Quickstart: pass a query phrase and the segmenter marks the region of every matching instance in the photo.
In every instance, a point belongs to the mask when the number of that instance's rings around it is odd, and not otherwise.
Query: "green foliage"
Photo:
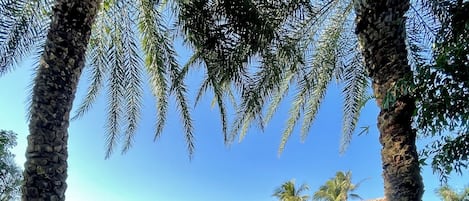
[[[358,115],[365,100],[368,84],[361,61],[361,55],[356,50],[358,45],[355,35],[351,34],[353,29],[352,1],[318,1],[314,6],[302,1],[271,2],[255,1],[189,1],[181,5],[180,19],[182,28],[187,40],[196,50],[194,55],[200,57],[191,61],[199,60],[206,68],[207,73],[196,100],[208,89],[212,89],[221,114],[225,140],[232,143],[237,136],[241,141],[252,123],[256,122],[262,129],[267,124],[281,102],[292,88],[297,88],[279,149],[279,154],[283,149],[303,113],[302,140],[306,138],[326,91],[332,80],[337,80],[343,84],[344,104],[344,134],[342,146],[343,150],[349,142],[358,121]],[[225,100],[234,88],[242,102],[238,105],[232,129],[227,137],[227,119]],[[263,112],[266,107],[265,117]]]
[[[165,123],[168,106],[168,100],[171,94],[175,96],[183,125],[190,158],[194,151],[194,140],[192,122],[186,96],[186,87],[181,77],[181,68],[177,62],[177,55],[173,46],[173,33],[165,24],[162,14],[164,8],[169,5],[166,1],[141,0],[137,1],[123,0],[104,0],[101,5],[99,13],[92,30],[92,34],[87,51],[87,63],[86,68],[89,72],[89,84],[88,91],[72,119],[76,119],[83,116],[92,107],[100,92],[106,87],[108,102],[107,107],[106,140],[106,157],[110,156],[117,145],[122,144],[122,153],[126,152],[132,145],[133,139],[138,127],[141,113],[145,70],[150,80],[150,87],[156,99],[157,117],[155,140],[162,133]],[[53,1],[49,0],[23,0],[19,1],[3,0],[0,4],[0,15],[2,19],[0,35],[0,75],[8,71],[24,57],[32,53],[36,56],[41,54],[48,29]]]
[[[280,201],[305,201],[309,200],[310,197],[307,195],[302,195],[304,191],[305,191],[309,190],[309,186],[305,184],[303,184],[298,188],[296,188],[294,179],[286,182],[281,186],[275,190],[273,195],[271,195],[275,197]]]
[[[273,82],[279,79],[258,79],[249,75],[253,71],[249,68],[257,63],[256,58],[267,59],[269,67],[270,75],[279,78],[283,65],[279,65],[275,50],[289,48],[282,40],[286,34],[286,26],[296,23],[302,17],[302,13],[307,12],[308,2],[295,0],[287,1],[252,1],[236,0],[234,1],[184,1],[180,3],[179,23],[186,40],[195,50],[195,54],[205,67],[207,74],[198,94],[197,99],[208,89],[212,89],[220,112],[226,142],[232,139],[227,135],[228,125],[227,111],[225,103],[225,97],[230,98],[230,93],[225,93],[233,88],[243,96],[252,95],[252,105],[260,105],[261,94],[255,94],[248,92],[253,87],[251,83],[256,80],[269,82],[256,88],[270,88]],[[252,120],[255,116],[245,115],[246,121]],[[242,126],[235,126],[237,130]],[[261,60],[261,64],[267,64]]]
[[[448,186],[443,186],[435,190],[435,193],[444,201],[464,201],[469,200],[469,187],[464,188],[464,190],[463,191],[459,193],[455,191],[455,190]]]
[[[44,43],[50,21],[49,16],[53,4],[52,0],[0,0],[0,17],[1,21],[0,26],[0,76],[9,71],[19,63],[24,58],[32,53],[36,55],[38,51],[42,51],[42,47]]]
[[[15,146],[16,146],[16,134],[11,131],[0,130],[0,201],[5,201],[18,200],[20,196],[20,187],[22,180],[22,172],[20,168],[16,164],[14,161],[14,155],[9,150]]]
[[[416,126],[424,136],[438,136],[435,141],[426,146],[421,153],[423,158],[432,158],[432,167],[440,175],[442,180],[446,181],[447,177],[453,170],[458,173],[462,173],[462,169],[469,165],[469,117],[469,49],[469,18],[467,14],[469,11],[469,2],[448,0],[435,2],[429,1],[427,6],[431,7],[433,13],[441,24],[439,31],[436,37],[433,49],[433,57],[429,64],[418,65],[417,69],[415,94],[418,100],[418,110],[416,113]]]
[[[126,152],[132,145],[133,138],[138,126],[142,106],[143,86],[143,73],[145,69],[149,77],[151,90],[156,100],[157,115],[155,140],[162,134],[166,119],[169,98],[172,93],[176,98],[177,104],[185,130],[185,135],[190,158],[194,151],[194,140],[192,122],[186,96],[186,87],[181,77],[181,68],[177,61],[177,55],[174,49],[172,31],[166,26],[161,12],[168,4],[164,2],[143,0],[137,2],[121,0],[117,1],[106,1],[94,27],[88,53],[90,60],[89,65],[91,82],[88,93],[76,113],[75,118],[82,116],[92,105],[101,88],[107,76],[108,101],[107,138],[107,150],[106,157],[109,157],[113,149],[119,142],[123,141],[122,153]]]
[[[335,177],[328,180],[325,184],[321,186],[319,190],[314,193],[313,200],[324,201],[346,201],[349,197],[353,199],[362,199],[358,194],[352,193],[359,187],[360,183],[356,184],[352,184],[351,171],[346,172],[338,171]]]

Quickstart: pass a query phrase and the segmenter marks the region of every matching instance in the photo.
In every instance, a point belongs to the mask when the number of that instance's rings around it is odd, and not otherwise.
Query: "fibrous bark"
[[[408,61],[405,40],[406,35],[405,28],[405,14],[409,8],[410,2],[406,0],[357,0],[355,4],[357,32],[368,75],[372,78],[372,85],[377,103],[381,110],[377,120],[380,133],[380,142],[382,146],[382,164],[386,198],[390,201],[420,201],[423,193],[423,185],[419,167],[418,157],[415,144],[416,134],[411,125],[413,112],[415,108],[415,100],[410,96],[404,93],[397,84],[413,76]],[[392,91],[393,97],[390,104],[388,99]]]
[[[84,65],[85,52],[91,32],[91,27],[97,12],[100,0],[57,0],[53,9],[53,14],[43,54],[40,61],[40,65],[35,80],[31,105],[28,142],[24,175],[25,182],[22,191],[22,200],[33,201],[52,201],[65,200],[67,169],[67,159],[68,155],[67,148],[69,115],[80,75]]]

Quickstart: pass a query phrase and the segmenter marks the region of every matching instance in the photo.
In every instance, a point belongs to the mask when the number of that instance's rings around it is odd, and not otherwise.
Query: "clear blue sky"
[[[370,102],[364,110],[358,126],[370,126],[370,134],[363,136],[355,136],[346,153],[342,155],[338,153],[341,133],[342,100],[338,86],[331,86],[327,96],[306,142],[300,143],[299,130],[295,131],[281,157],[277,156],[280,135],[288,115],[289,104],[286,100],[263,134],[255,126],[251,129],[244,141],[229,148],[224,146],[218,112],[217,108],[210,109],[211,96],[207,96],[192,112],[195,121],[196,151],[193,160],[189,161],[179,119],[172,103],[163,135],[157,142],[153,142],[155,118],[154,100],[149,93],[147,85],[142,118],[133,148],[126,155],[120,155],[118,149],[109,160],[104,160],[105,150],[104,146],[105,97],[101,96],[93,109],[81,119],[71,122],[69,130],[69,163],[67,201],[149,201],[153,200],[172,201],[213,201],[217,200],[230,201],[274,201],[272,194],[274,189],[286,181],[295,178],[297,183],[306,183],[310,185],[312,194],[321,185],[338,171],[352,171],[354,183],[366,178],[357,192],[365,199],[383,197],[383,183],[381,175],[380,148],[376,126],[376,116],[378,112],[374,102]],[[26,102],[28,95],[28,87],[33,79],[31,62],[23,62],[17,69],[0,78],[0,129],[12,130],[19,133],[18,140],[19,144],[15,149],[18,163],[23,164],[28,130],[26,119]],[[425,201],[438,200],[433,192],[440,184],[429,167],[424,167],[423,172],[425,187]],[[192,98],[200,81],[201,73],[192,72],[188,81]],[[454,188],[462,188],[469,180],[467,173],[463,178],[455,174],[449,182]],[[80,100],[86,88],[85,81],[81,81],[76,100]]]

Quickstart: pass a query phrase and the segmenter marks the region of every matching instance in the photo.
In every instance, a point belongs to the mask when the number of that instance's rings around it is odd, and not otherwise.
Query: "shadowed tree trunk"
[[[386,199],[390,201],[420,201],[423,193],[423,186],[415,143],[416,135],[411,126],[413,112],[415,108],[415,100],[401,91],[396,91],[395,99],[390,105],[384,104],[387,93],[401,80],[412,76],[412,72],[407,59],[407,53],[405,41],[405,14],[409,8],[410,1],[406,0],[357,0],[355,6],[357,16],[356,20],[357,24],[356,30],[359,40],[367,71],[372,80],[372,85],[377,103],[381,110],[378,119],[378,125],[380,133],[380,137],[383,172]]]
[[[69,115],[80,75],[84,65],[85,52],[91,32],[92,24],[97,12],[100,0],[57,0],[53,10],[53,15],[45,46],[45,50],[41,58],[33,90],[31,105],[31,115],[29,127],[28,145],[26,155],[27,160],[25,164],[24,178],[25,182],[22,191],[22,200],[49,201],[65,200],[67,169],[67,148]]]

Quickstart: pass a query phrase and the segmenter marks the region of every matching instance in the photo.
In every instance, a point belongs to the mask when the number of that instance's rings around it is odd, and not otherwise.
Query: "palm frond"
[[[71,119],[75,120],[81,117],[91,108],[99,94],[101,90],[104,83],[105,76],[109,69],[110,69],[110,65],[108,61],[108,52],[110,44],[110,39],[109,33],[111,28],[109,26],[109,17],[106,12],[100,11],[98,15],[99,16],[93,26],[92,33],[89,44],[87,56],[88,56],[86,68],[89,70],[90,77],[89,81],[90,81],[87,92],[83,100],[79,105],[74,115]]]
[[[204,95],[209,88],[210,86],[210,79],[209,81],[208,77],[205,77],[201,84],[200,85],[195,98],[194,107],[197,106],[198,103]]]
[[[344,26],[353,6],[351,1],[338,6],[334,15],[330,20],[331,25],[326,28],[318,41],[318,46],[314,55],[313,58],[311,69],[308,82],[312,89],[307,89],[312,94],[308,94],[309,98],[306,104],[305,112],[301,130],[301,136],[302,140],[305,140],[314,119],[318,111],[320,105],[325,96],[326,91],[329,84],[333,77],[336,66],[338,61],[337,54],[341,47],[341,35],[344,29]]]
[[[136,10],[132,1],[125,2],[120,10],[123,33],[123,39],[124,51],[127,52],[124,63],[126,67],[124,85],[125,94],[123,98],[125,102],[126,107],[125,111],[127,123],[125,133],[125,138],[122,153],[125,153],[131,146],[138,126],[138,122],[140,119],[140,115],[142,106],[143,88],[142,74],[143,60],[139,54],[138,43],[135,32]]]
[[[169,66],[169,73],[172,83],[170,91],[171,92],[175,93],[178,108],[180,113],[181,121],[184,126],[186,143],[190,158],[192,157],[195,149],[195,138],[193,134],[193,126],[188,104],[187,95],[187,88],[182,79],[187,72],[184,67],[181,69],[175,58],[176,53],[170,41],[172,41],[166,33],[165,35],[164,48],[168,55],[175,55],[170,57],[168,62]]]
[[[109,52],[110,72],[110,76],[108,82],[108,96],[109,100],[108,107],[108,117],[106,126],[107,130],[106,141],[106,158],[109,158],[114,148],[119,141],[121,137],[120,129],[122,121],[122,117],[124,100],[123,101],[125,86],[124,81],[126,76],[125,74],[126,72],[124,59],[125,59],[126,52],[124,52],[124,47],[122,35],[122,23],[115,23],[112,30],[114,34],[111,37],[112,42],[111,43]]]
[[[1,31],[0,32],[0,75],[2,75],[10,70],[27,55],[34,53],[43,46],[47,32],[50,19],[49,18],[50,13],[53,2],[50,0],[32,1],[24,0],[14,1],[7,0],[0,2],[0,16],[2,20],[0,27]]]
[[[142,44],[146,59],[145,60],[147,72],[149,73],[151,85],[151,89],[157,100],[157,108],[158,114],[156,126],[156,130],[154,139],[156,140],[162,132],[166,118],[168,102],[168,93],[169,89],[167,79],[165,76],[167,71],[166,66],[169,61],[175,61],[170,58],[175,56],[165,50],[164,45],[166,38],[164,35],[166,28],[162,23],[163,23],[161,15],[158,11],[159,2],[148,0],[142,0],[139,5],[140,14],[139,19],[139,29],[142,35]]]
[[[175,91],[176,95],[176,99],[178,100],[178,107],[180,111],[181,115],[181,120],[183,123],[185,130],[185,135],[187,147],[189,153],[189,157],[192,157],[195,149],[195,138],[193,134],[193,128],[191,116],[189,111],[188,102],[186,98],[187,94],[186,87],[183,85],[179,85]]]
[[[278,92],[276,92],[276,94],[272,99],[267,110],[264,120],[264,124],[266,125],[270,121],[280,104],[283,99],[287,94],[293,79],[295,75],[292,71],[288,71],[285,77],[282,81],[279,88]]]
[[[265,124],[269,121],[278,105],[286,94],[294,76],[299,76],[295,73],[304,66],[304,59],[303,54],[298,48],[298,40],[292,39],[285,39],[283,43],[272,49],[267,49],[261,53],[262,60],[259,69],[250,80],[246,87],[243,89],[241,98],[242,102],[238,109],[235,123],[231,132],[232,139],[239,133],[239,142],[243,139],[246,134],[248,129],[255,119],[258,121],[258,125],[263,129]],[[267,119],[263,119],[262,114],[262,109],[269,99],[273,99],[270,104]]]
[[[226,95],[230,98],[229,92],[225,94],[216,92],[218,89],[225,88],[233,84],[241,95],[251,99],[241,104],[240,108],[244,108],[237,111],[237,117],[229,138],[227,138],[224,125],[225,139],[234,139],[240,129],[244,134],[251,122],[238,117],[257,119],[262,128],[262,122],[259,114],[260,108],[254,105],[262,105],[270,95],[264,94],[264,86],[268,89],[272,85],[261,85],[262,80],[274,82],[281,79],[265,79],[258,74],[253,85],[247,71],[251,57],[266,56],[266,49],[279,42],[279,36],[283,34],[281,30],[291,19],[302,18],[303,9],[309,6],[308,2],[300,1],[271,2],[255,1],[188,1],[181,3],[181,11],[179,17],[179,22],[185,35],[191,46],[201,53],[208,75],[207,80],[211,80],[210,87],[215,91],[215,98],[222,112],[224,106],[223,99]],[[279,68],[274,65],[269,65],[270,69],[263,69],[274,71]],[[205,91],[207,84],[203,84],[199,92]],[[225,118],[222,114],[222,125],[226,124]],[[256,115],[242,115],[250,113]],[[274,73],[269,76],[278,74]]]
[[[261,117],[263,104],[270,95],[271,91],[277,90],[277,86],[282,80],[283,74],[282,69],[283,65],[275,59],[273,55],[269,51],[263,54],[264,58],[259,72],[256,73],[250,84],[249,84],[243,89],[241,97],[243,101],[237,114],[236,121],[231,132],[231,136],[235,137],[234,136],[238,134],[239,129],[241,129],[240,137],[240,141],[243,139],[250,125],[254,119],[263,119]],[[260,120],[259,124],[263,129],[263,122]]]
[[[408,57],[412,68],[421,68],[425,65],[431,63],[433,52],[432,48],[437,36],[438,31],[441,27],[441,23],[438,18],[433,11],[427,4],[426,2],[414,1],[411,5],[409,10],[406,25],[407,23],[406,29],[408,45],[410,51]]]
[[[229,142],[229,137],[227,132],[228,124],[227,112],[225,104],[223,100],[223,92],[220,85],[212,78],[210,81],[211,81],[211,86],[212,86],[214,91],[214,95],[218,105],[218,107],[220,111],[220,115],[222,126],[222,130],[224,138],[224,142],[227,143]]]
[[[307,90],[304,90],[300,89],[300,91],[296,94],[291,107],[289,111],[289,117],[286,123],[286,127],[283,132],[282,135],[278,151],[279,156],[282,153],[285,148],[285,146],[293,131],[293,129],[299,119],[301,115],[301,110],[306,101],[307,93],[306,95]]]
[[[367,100],[371,98],[367,93],[369,86],[364,66],[360,52],[358,51],[358,44],[356,36],[345,32],[343,36],[344,44],[340,48],[339,55],[342,59],[342,65],[345,67],[340,80],[343,85],[342,94],[344,98],[342,122],[342,134],[340,146],[340,152],[343,153],[349,145],[357,125],[361,110],[362,110]],[[352,23],[348,26],[350,31],[354,25]]]

